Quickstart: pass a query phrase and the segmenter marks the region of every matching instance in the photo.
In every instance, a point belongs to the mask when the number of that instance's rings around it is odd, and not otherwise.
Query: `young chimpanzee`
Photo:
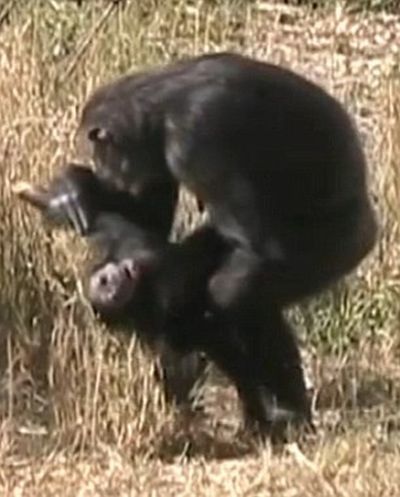
[[[96,263],[90,268],[86,288],[90,303],[104,321],[111,325],[122,325],[130,334],[134,330],[159,354],[167,397],[179,403],[186,403],[189,399],[191,391],[204,369],[205,361],[198,352],[202,347],[192,337],[203,338],[213,323],[207,313],[207,281],[221,259],[225,249],[224,241],[207,228],[183,244],[168,243],[162,224],[153,223],[153,218],[136,211],[136,225],[121,214],[116,214],[106,209],[113,204],[113,194],[119,205],[119,212],[129,212],[129,198],[103,184],[88,167],[69,163],[62,172],[46,187],[31,185],[23,182],[15,185],[14,192],[41,211],[45,218],[56,224],[75,227],[80,234],[85,233],[98,255]],[[90,228],[86,223],[85,219],[90,219]]]
[[[163,68],[127,76],[96,91],[83,110],[78,135],[91,150],[96,167],[96,179],[92,178],[92,186],[82,184],[78,202],[69,194],[66,204],[77,229],[90,230],[94,211],[108,210],[136,223],[136,214],[168,232],[176,201],[177,187],[183,183],[203,204],[209,213],[208,235],[225,241],[227,250],[208,280],[209,307],[213,313],[213,333],[199,331],[203,347],[234,380],[245,405],[248,416],[267,431],[278,421],[293,418],[309,422],[311,417],[296,342],[283,313],[284,307],[320,292],[353,270],[373,248],[377,234],[377,225],[367,190],[365,157],[353,123],[341,105],[318,86],[286,69],[235,54],[222,53],[202,56],[175,63]],[[193,259],[193,267],[209,257],[212,251],[202,250],[199,258]],[[201,244],[195,240],[202,232],[196,231],[182,243]],[[189,338],[195,342],[200,338],[194,334]],[[118,193],[111,193],[114,186]]]

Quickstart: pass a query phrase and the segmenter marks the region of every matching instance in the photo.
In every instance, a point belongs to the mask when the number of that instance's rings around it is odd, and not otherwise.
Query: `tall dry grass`
[[[0,7],[0,191],[0,460],[8,464],[20,458],[63,452],[111,452],[113,457],[171,456],[190,453],[218,457],[243,454],[252,446],[234,434],[238,419],[233,391],[221,383],[209,385],[206,415],[191,421],[166,406],[152,374],[153,362],[133,338],[106,329],[96,322],[82,292],[81,281],[88,252],[84,242],[62,232],[49,231],[34,212],[11,197],[10,184],[18,179],[44,181],[66,160],[74,156],[73,134],[82,104],[95,86],[126,71],[156,63],[165,63],[180,56],[231,49],[290,66],[325,86],[346,104],[360,127],[369,159],[371,188],[379,213],[382,233],[376,250],[347,282],[315,301],[291,311],[291,317],[299,328],[312,381],[320,428],[316,442],[304,448],[309,457],[302,495],[344,495],[329,483],[351,459],[368,481],[377,449],[388,465],[392,454],[398,453],[400,385],[399,351],[400,283],[399,272],[400,140],[400,18],[387,15],[349,14],[339,8],[324,14],[268,2],[206,2],[200,1],[126,2],[125,6],[99,2],[40,1],[10,2]],[[297,454],[267,461],[279,480],[292,463],[294,476],[287,479],[287,488],[299,481],[304,462]],[[176,231],[190,229],[199,219],[185,196]],[[391,488],[384,475],[376,476],[361,494],[354,485],[353,495],[375,495],[373,489]],[[3,478],[21,478],[14,470]],[[265,469],[263,461],[254,474]],[[250,484],[247,495],[255,495]]]

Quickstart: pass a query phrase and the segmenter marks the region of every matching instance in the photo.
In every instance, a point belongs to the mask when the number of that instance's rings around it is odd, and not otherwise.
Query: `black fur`
[[[324,290],[355,269],[376,243],[377,226],[367,190],[365,157],[354,125],[341,105],[319,87],[288,70],[233,54],[224,53],[197,57],[172,64],[164,68],[125,77],[96,91],[84,108],[79,129],[79,137],[91,146],[98,177],[107,187],[133,193],[146,204],[143,208],[136,205],[129,214],[117,203],[108,208],[136,224],[136,212],[148,212],[151,218],[162,219],[165,211],[165,232],[170,222],[178,184],[183,184],[195,194],[210,214],[209,234],[223,241],[227,248],[223,258],[207,280],[208,293],[205,300],[214,317],[210,333],[204,323],[190,333],[189,344],[206,351],[233,379],[244,401],[248,417],[269,431],[272,421],[293,417],[307,421],[311,419],[297,345],[283,314],[284,307]],[[214,259],[211,248],[192,259],[193,266]],[[168,203],[152,192],[162,185]],[[197,231],[183,242],[197,244]],[[107,195],[102,191],[101,202],[107,203]]]

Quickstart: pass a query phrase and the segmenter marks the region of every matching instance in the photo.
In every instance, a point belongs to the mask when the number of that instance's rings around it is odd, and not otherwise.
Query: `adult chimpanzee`
[[[121,197],[102,195],[103,207],[135,219],[136,212],[146,212],[153,224],[168,228],[176,200],[177,186],[182,183],[197,196],[209,211],[210,221],[206,229],[225,240],[229,249],[209,281],[210,306],[218,323],[215,340],[207,341],[204,347],[233,378],[245,404],[248,416],[268,431],[276,421],[292,417],[308,421],[310,417],[297,345],[282,312],[284,307],[323,290],[354,269],[373,247],[376,237],[377,227],[367,191],[365,159],[356,130],[342,106],[319,87],[288,70],[233,54],[224,53],[197,57],[160,69],[125,77],[96,91],[84,108],[78,134],[91,148],[99,180],[105,185],[115,185],[121,192]],[[70,197],[69,207],[78,213],[87,212],[79,226],[90,227],[91,208],[83,208]],[[136,195],[136,203],[130,197],[128,210],[121,204],[128,191]],[[154,196],[154,190],[164,190],[165,202]]]

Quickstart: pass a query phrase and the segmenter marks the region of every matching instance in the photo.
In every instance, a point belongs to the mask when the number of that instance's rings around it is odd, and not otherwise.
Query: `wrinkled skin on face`
[[[142,275],[142,270],[138,263],[132,259],[124,259],[117,262],[109,262],[97,269],[90,277],[88,287],[88,296],[90,301],[96,310],[102,313],[116,313],[124,309],[133,299]]]

